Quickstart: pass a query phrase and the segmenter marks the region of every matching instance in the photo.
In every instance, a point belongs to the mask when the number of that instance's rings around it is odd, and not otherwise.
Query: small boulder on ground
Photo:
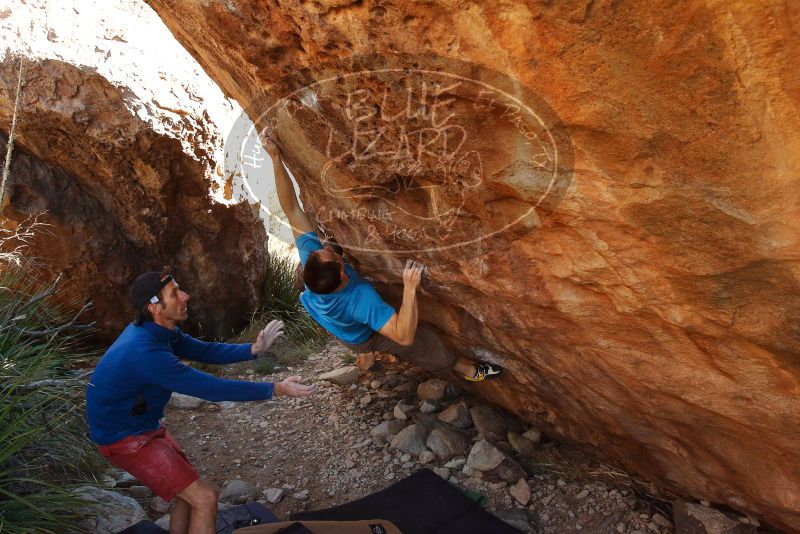
[[[473,423],[480,434],[487,439],[493,442],[505,440],[508,432],[520,430],[519,425],[514,420],[497,410],[487,405],[479,405],[472,408],[470,411]]]
[[[437,475],[447,481],[450,477],[450,470],[445,468],[439,467],[434,467],[433,470]]]
[[[475,443],[470,451],[465,467],[466,472],[475,471],[481,471],[487,480],[501,480],[506,482],[513,483],[525,476],[525,471],[516,462],[509,458],[501,451],[483,438]]]
[[[140,504],[133,498],[119,493],[91,486],[81,486],[73,490],[75,494],[87,502],[78,511],[85,516],[83,523],[87,531],[99,534],[115,534],[140,521],[148,519],[147,514]]]
[[[474,444],[468,455],[466,465],[471,468],[482,472],[492,470],[501,464],[505,458],[504,454],[485,439],[481,439]]]
[[[154,496],[150,502],[150,508],[155,512],[159,514],[165,514],[169,512],[171,508],[171,502],[166,501],[158,496]]]
[[[444,468],[455,469],[462,469],[466,462],[466,458],[462,457],[458,457],[453,459],[452,459],[444,464]]]
[[[355,361],[355,365],[359,371],[364,372],[374,370],[377,366],[375,357],[373,353],[362,353],[357,356]]]
[[[442,423],[438,421],[437,414],[425,414],[418,411],[409,413],[414,423],[421,424],[429,431],[438,426],[442,425]]]
[[[167,405],[169,408],[186,409],[198,409],[203,407],[207,402],[202,399],[178,393],[173,393]]]
[[[427,431],[421,425],[411,424],[396,435],[391,442],[391,447],[397,449],[414,456],[418,456],[425,448],[425,441],[427,437]]]
[[[153,496],[153,492],[148,487],[141,485],[134,485],[120,490],[127,495],[137,499],[145,499],[149,498]]]
[[[420,399],[434,403],[439,403],[456,398],[460,393],[460,389],[451,383],[441,379],[433,378],[421,383],[417,388],[417,393]]]
[[[515,484],[510,487],[510,493],[513,498],[522,506],[526,506],[530,500],[531,496],[531,491],[529,486],[527,482],[524,478],[520,478]]]
[[[456,456],[465,455],[469,449],[471,441],[470,436],[463,432],[454,428],[449,428],[443,424],[432,430],[428,436],[426,443],[427,447],[440,459],[445,462]]]
[[[439,420],[457,427],[464,429],[471,427],[473,423],[468,409],[465,403],[459,402],[451,405],[444,409],[438,416]]]
[[[521,436],[535,444],[539,443],[541,440],[542,434],[540,430],[535,427],[531,427]]]
[[[676,501],[673,506],[674,530],[675,534],[753,534],[757,531],[755,526],[737,521],[728,517],[723,513],[701,504],[684,501]]]
[[[113,481],[112,486],[116,488],[127,488],[139,484],[138,480],[131,474],[121,469],[115,468],[110,468],[105,471],[105,475]]]
[[[399,397],[408,397],[413,391],[415,385],[411,382],[405,382],[397,385],[392,388],[391,393]]]
[[[393,413],[394,417],[400,420],[406,421],[409,417],[409,413],[414,410],[414,406],[401,401],[397,403],[394,408]]]
[[[280,488],[268,488],[263,491],[263,495],[267,500],[270,504],[275,504],[281,501],[284,495],[284,490]]]
[[[372,428],[370,434],[374,442],[377,446],[381,447],[388,442],[403,429],[406,425],[405,421],[398,419],[391,419],[393,420],[384,421]]]
[[[421,413],[429,414],[433,413],[437,411],[441,408],[440,404],[436,402],[425,400],[420,403],[419,409]]]
[[[535,451],[535,447],[533,442],[523,436],[520,435],[515,432],[508,432],[507,437],[509,443],[516,453],[522,456],[529,456],[533,455]]]
[[[345,366],[323,374],[319,376],[319,380],[325,380],[341,386],[347,386],[355,383],[358,378],[360,373],[357,367],[352,365],[350,366]]]
[[[501,480],[510,484],[526,476],[526,472],[517,462],[510,458],[506,457],[506,459],[495,469],[485,474],[488,480]]]
[[[232,480],[225,484],[219,496],[220,501],[231,504],[242,504],[256,499],[259,494],[259,490],[252,484],[243,480]]]
[[[431,451],[426,449],[421,452],[418,459],[421,464],[426,464],[432,462],[435,458],[435,454]]]

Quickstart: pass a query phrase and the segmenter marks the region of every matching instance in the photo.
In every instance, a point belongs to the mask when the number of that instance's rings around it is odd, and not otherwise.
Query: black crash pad
[[[405,534],[520,534],[519,530],[507,524],[481,508],[479,504],[469,499],[458,489],[428,469],[423,469],[381,491],[352,502],[325,510],[300,512],[291,515],[290,520],[312,520],[349,521],[379,518],[391,521]]]

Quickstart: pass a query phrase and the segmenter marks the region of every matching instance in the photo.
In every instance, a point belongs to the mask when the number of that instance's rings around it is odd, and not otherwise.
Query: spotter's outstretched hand
[[[274,385],[274,396],[308,397],[316,391],[317,387],[316,385],[312,385],[302,384],[302,376],[291,376]]]
[[[256,340],[251,347],[251,353],[256,356],[265,352],[271,347],[275,340],[283,334],[284,324],[281,320],[274,320],[269,322],[263,330],[259,332]]]

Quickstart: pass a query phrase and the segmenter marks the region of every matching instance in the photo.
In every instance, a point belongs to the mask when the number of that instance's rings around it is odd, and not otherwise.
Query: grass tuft
[[[272,250],[269,257],[269,262],[262,293],[262,305],[260,311],[254,319],[254,323],[262,325],[274,319],[282,320],[285,326],[284,331],[286,337],[296,349],[292,357],[301,358],[321,349],[327,339],[327,334],[308,314],[300,302],[301,289],[296,286],[298,262],[284,253]]]
[[[274,373],[278,365],[293,366],[305,361],[310,355],[320,351],[328,339],[328,335],[308,314],[300,302],[301,289],[296,286],[298,261],[282,252],[272,250],[269,254],[269,265],[264,277],[261,307],[255,312],[249,326],[228,341],[234,343],[242,343],[253,342],[260,331],[272,320],[282,320],[284,324],[284,333],[266,353],[258,357],[254,369],[257,374],[269,375]],[[220,376],[225,376],[229,371],[236,375],[238,363],[228,370],[219,366],[195,364],[195,368]]]
[[[91,484],[104,463],[86,437],[83,396],[84,384],[69,368],[71,362],[91,355],[84,349],[85,330],[57,330],[71,319],[67,306],[57,305],[50,296],[34,302],[30,299],[49,285],[35,276],[34,271],[21,255],[13,254],[13,261],[0,261],[0,531],[14,534],[34,532],[84,532],[77,510],[84,501],[70,491],[74,484]],[[51,331],[47,336],[30,335],[23,331]]]

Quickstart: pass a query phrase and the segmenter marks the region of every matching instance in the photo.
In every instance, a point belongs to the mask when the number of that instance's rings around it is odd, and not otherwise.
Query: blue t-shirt
[[[362,343],[383,327],[395,312],[394,308],[385,302],[370,284],[360,277],[352,266],[345,262],[345,271],[349,278],[348,284],[344,288],[329,294],[317,294],[306,288],[300,297],[301,303],[315,321],[332,334],[344,342],[354,344]],[[304,266],[310,254],[323,248],[318,237],[313,231],[297,236],[296,240],[301,262]]]
[[[223,364],[252,360],[251,344],[235,344],[203,342],[184,333],[179,329],[171,330],[150,322],[145,322],[140,326],[129,324],[100,360],[91,377],[86,390],[87,416],[91,440],[100,445],[109,445],[126,437],[159,428],[165,407],[174,391],[212,401],[238,401],[270,399],[275,388],[272,383],[240,381],[218,378],[183,364],[178,358],[213,364]]]

